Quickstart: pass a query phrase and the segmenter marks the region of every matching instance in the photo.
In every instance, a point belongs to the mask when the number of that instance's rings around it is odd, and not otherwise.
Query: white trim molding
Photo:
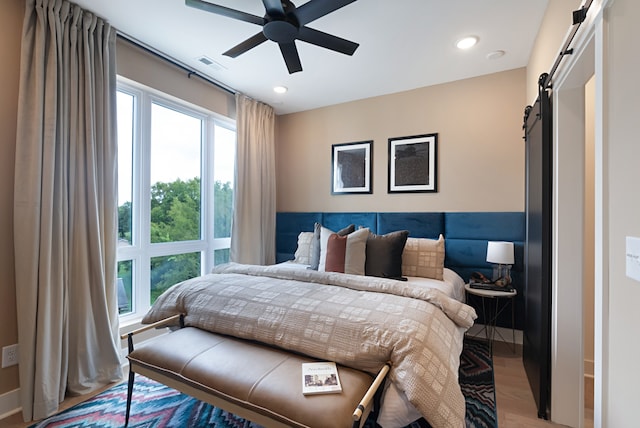
[[[21,411],[20,393],[20,389],[16,389],[0,395],[0,426],[2,420],[12,415]]]

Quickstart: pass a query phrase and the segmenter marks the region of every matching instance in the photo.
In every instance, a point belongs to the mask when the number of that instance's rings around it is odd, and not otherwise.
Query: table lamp
[[[487,252],[486,261],[494,264],[492,281],[497,285],[507,285],[511,284],[511,277],[510,273],[511,267],[514,263],[514,246],[512,242],[494,241],[489,241],[487,247]]]

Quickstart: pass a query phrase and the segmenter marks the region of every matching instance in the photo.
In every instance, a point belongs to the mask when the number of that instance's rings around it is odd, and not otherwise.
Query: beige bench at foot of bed
[[[131,337],[129,359],[130,364],[129,395],[127,406],[127,422],[129,414],[131,392],[136,372],[194,397],[267,427],[302,427],[345,428],[362,425],[371,409],[373,395],[388,371],[387,365],[375,379],[370,374],[338,365],[338,372],[343,391],[339,393],[306,396],[302,394],[301,366],[303,362],[311,362],[316,360],[253,342],[215,334],[191,327],[185,327],[148,341],[133,349]]]

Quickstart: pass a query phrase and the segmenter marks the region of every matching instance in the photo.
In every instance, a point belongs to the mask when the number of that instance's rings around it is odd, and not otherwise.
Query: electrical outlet
[[[18,364],[18,360],[19,352],[18,344],[10,345],[2,348],[2,368],[13,366]]]

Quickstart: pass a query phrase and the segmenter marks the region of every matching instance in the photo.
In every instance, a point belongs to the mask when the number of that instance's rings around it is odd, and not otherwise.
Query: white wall
[[[640,27],[636,18],[640,15],[640,3],[636,0],[614,0],[608,12],[608,36],[604,47],[606,57],[605,61],[604,102],[605,111],[604,136],[605,149],[608,154],[608,179],[605,183],[605,191],[608,195],[604,202],[609,212],[608,226],[609,268],[609,318],[608,329],[604,333],[608,338],[608,346],[603,359],[608,377],[604,379],[607,393],[603,427],[638,427],[638,407],[640,376],[638,361],[640,354],[640,341],[637,336],[640,323],[640,283],[625,277],[625,236],[640,236],[640,143],[638,139],[638,132],[640,89],[638,69],[640,64],[637,43],[640,38]]]
[[[594,175],[595,161],[594,109],[595,95],[595,81],[593,77],[585,87],[585,185],[584,208],[584,237],[583,260],[583,344],[584,374],[590,376],[585,378],[585,407],[593,408],[593,384],[592,377],[594,373],[594,295],[595,291],[594,284],[594,264],[595,252],[594,248],[595,234],[595,179]]]

